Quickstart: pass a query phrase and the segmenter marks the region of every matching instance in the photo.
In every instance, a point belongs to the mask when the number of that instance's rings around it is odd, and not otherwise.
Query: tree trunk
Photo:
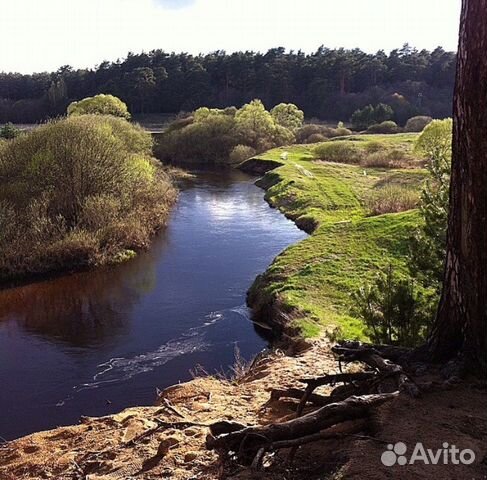
[[[487,53],[487,0],[463,0],[460,27],[460,34],[454,104],[453,150],[447,247],[443,290],[435,326],[430,337],[429,346],[434,360],[445,361],[460,353],[464,358],[471,373],[487,374]]]

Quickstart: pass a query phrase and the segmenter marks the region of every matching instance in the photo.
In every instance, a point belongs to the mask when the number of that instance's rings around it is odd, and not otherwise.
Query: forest
[[[306,117],[348,122],[355,111],[370,104],[384,103],[392,107],[394,114],[393,120],[401,126],[414,115],[427,115],[437,119],[451,116],[452,95],[455,73],[456,54],[439,47],[432,51],[415,49],[406,43],[402,48],[370,54],[358,49],[330,49],[322,46],[316,52],[309,54],[299,51],[287,51],[283,48],[275,48],[263,53],[249,51],[230,53],[219,51],[203,55],[193,55],[185,53],[169,53],[159,49],[146,53],[129,53],[124,60],[104,61],[94,69],[75,69],[65,65],[56,71],[25,75],[14,73],[0,73],[0,122],[33,123],[63,114],[70,102],[101,93],[115,95],[126,103],[133,114],[190,112],[201,106],[222,108],[232,106],[240,106],[258,97],[268,109],[281,102],[294,103],[305,112]]]

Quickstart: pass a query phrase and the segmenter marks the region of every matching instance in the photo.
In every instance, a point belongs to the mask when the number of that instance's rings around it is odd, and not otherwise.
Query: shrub
[[[398,149],[390,149],[383,146],[380,149],[372,153],[368,153],[362,157],[361,164],[362,166],[372,168],[409,168],[414,165],[415,161],[408,152]]]
[[[234,118],[236,111],[237,111],[235,107],[230,107],[223,110],[222,109],[214,108],[211,109],[207,107],[201,107],[194,111],[192,116],[188,118],[192,118],[194,122],[202,122],[208,119],[209,117],[214,116],[226,115]]]
[[[127,105],[118,98],[111,95],[100,94],[93,97],[88,97],[77,102],[73,102],[69,105],[67,110],[68,116],[73,116],[90,114],[103,115],[110,115],[126,119],[130,119],[130,114],[128,111]]]
[[[384,150],[384,146],[381,142],[377,141],[369,141],[371,142],[367,142],[364,146],[365,151],[368,153],[375,153]]]
[[[99,128],[108,128],[117,139],[117,140],[121,142],[125,151],[131,154],[147,157],[151,157],[153,149],[153,140],[151,135],[143,129],[140,125],[128,122],[112,116],[103,116],[101,121],[98,117],[91,116],[89,120],[85,120],[95,125],[98,125]]]
[[[318,133],[313,133],[307,138],[305,143],[309,144],[325,142],[329,139],[322,134]]]
[[[302,127],[295,132],[296,138],[296,143],[316,143],[316,141],[311,141],[307,140],[313,135],[320,135],[326,138],[332,138],[351,135],[352,131],[348,129],[341,126],[336,128],[333,128],[322,125],[316,124],[307,124]]]
[[[355,163],[359,163],[363,153],[356,147],[350,143],[344,142],[330,142],[316,146],[313,152],[315,157],[324,161],[344,163],[354,164]]]
[[[433,317],[431,306],[426,295],[416,287],[411,279],[397,274],[390,265],[385,272],[380,272],[373,283],[362,286],[353,296],[355,303],[354,313],[363,319],[368,328],[370,337],[374,343],[380,344],[384,343],[401,345],[411,347],[418,345],[424,341],[431,324]]]
[[[391,161],[387,156],[387,152],[382,151],[378,151],[366,155],[362,158],[360,164],[365,167],[370,168],[395,168]]]
[[[394,113],[391,107],[386,104],[381,103],[375,106],[368,105],[361,109],[356,110],[351,117],[351,121],[354,128],[358,130],[363,130],[375,124],[379,124],[391,119],[393,117]]]
[[[0,244],[8,241],[9,248],[0,248],[0,281],[57,270],[108,263],[122,250],[133,247],[140,248],[147,246],[151,234],[164,223],[169,207],[175,199],[175,191],[166,175],[150,156],[151,142],[150,134],[120,118],[96,115],[75,115],[59,121],[52,122],[8,142],[0,151]],[[120,226],[117,235],[110,236],[110,232]]]
[[[297,130],[295,134],[297,143],[306,143],[306,141],[311,135],[315,134],[319,134],[325,136],[324,132],[324,128],[322,125],[314,124],[306,124]]]
[[[264,151],[274,147],[289,145],[295,143],[295,136],[292,131],[280,125],[276,125],[270,137],[264,137],[265,140],[270,140],[271,144],[270,148],[260,149],[258,151]]]
[[[194,122],[194,117],[191,115],[183,117],[177,118],[169,124],[166,130],[168,133],[176,130],[180,130],[186,127]]]
[[[259,140],[271,137],[275,130],[276,126],[275,122],[272,116],[265,108],[261,100],[255,99],[249,103],[244,105],[235,115],[236,127],[240,137],[243,141],[242,143],[249,145],[259,150],[258,146]]]
[[[336,137],[347,136],[352,135],[353,132],[349,129],[344,127],[339,127],[335,129],[334,130],[332,137]]]
[[[230,155],[230,162],[234,164],[239,164],[248,159],[255,156],[256,152],[254,148],[244,145],[237,145],[232,151]]]
[[[452,118],[440,120],[435,120],[428,124],[418,138],[415,144],[415,151],[426,158],[437,162],[447,160],[451,157],[451,147],[452,129],[453,127]]]
[[[417,166],[417,159],[412,156],[410,152],[397,148],[393,148],[387,151],[387,157],[389,160],[392,168],[408,168]]]
[[[290,130],[294,130],[299,128],[302,126],[304,119],[304,115],[303,111],[299,109],[296,105],[292,104],[280,103],[273,108],[270,113],[274,119],[277,124]]]
[[[64,269],[68,264],[70,268],[79,268],[97,264],[97,257],[99,250],[98,241],[95,234],[87,231],[75,229],[69,232],[65,237],[45,246],[40,252],[37,261],[41,271],[56,271]]]
[[[134,214],[118,221],[110,224],[100,232],[101,243],[106,247],[115,248],[117,252],[124,249],[138,250],[146,248],[149,243],[150,236],[152,232],[150,227]]]
[[[228,115],[209,115],[203,120],[192,123],[182,128],[165,132],[159,139],[156,150],[158,157],[165,161],[182,164],[194,162],[208,164],[224,163],[228,161],[230,154],[234,147],[240,143],[239,133],[236,129],[235,119]]]
[[[3,249],[7,249],[12,240],[15,236],[17,225],[16,214],[15,210],[11,204],[6,200],[2,200],[4,201],[0,201],[0,251],[6,251]]]
[[[393,121],[389,120],[381,123],[372,125],[367,128],[367,133],[374,134],[392,134],[397,133],[401,130],[400,129],[396,123]]]
[[[93,195],[86,198],[82,207],[80,222],[80,226],[94,232],[105,227],[118,219],[121,209],[121,203],[120,199],[113,195],[107,194],[101,194],[97,195]]]
[[[388,184],[376,190],[366,198],[365,202],[368,209],[372,215],[379,215],[404,211],[416,208],[419,202],[419,196],[417,192],[409,188],[400,185]]]
[[[416,116],[409,119],[408,120],[405,126],[405,131],[408,132],[422,132],[427,125],[432,122],[432,118],[428,116]]]
[[[1,127],[0,130],[0,139],[10,140],[16,138],[21,132],[20,130],[11,123],[7,123]]]
[[[231,107],[227,107],[223,110],[225,114],[233,117],[235,116],[238,110],[235,106],[229,106]]]
[[[261,101],[256,99],[238,110],[234,108],[222,110],[203,107],[194,112],[192,121],[187,124],[180,123],[176,126],[170,126],[166,132],[158,137],[158,143],[156,147],[157,156],[163,161],[178,163],[195,163],[212,164],[234,162],[230,157],[232,152],[237,145],[243,145],[253,148],[257,153],[279,146],[288,145],[295,142],[295,136],[291,130],[277,123],[274,118],[265,108]]]

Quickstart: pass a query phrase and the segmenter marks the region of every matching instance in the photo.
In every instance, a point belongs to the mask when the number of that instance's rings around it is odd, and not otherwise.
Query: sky
[[[407,43],[420,49],[434,49],[438,44],[449,50],[456,50],[460,7],[461,0],[17,0],[12,1],[3,0],[0,9],[0,71],[14,71],[24,73],[55,70],[64,64],[78,68],[91,68],[106,60],[113,61],[126,56],[129,51],[136,53],[160,48],[166,51],[204,53],[219,50],[230,52],[241,50],[263,51],[275,47],[313,52],[321,45],[328,47],[360,48],[371,53],[381,49],[388,51]]]

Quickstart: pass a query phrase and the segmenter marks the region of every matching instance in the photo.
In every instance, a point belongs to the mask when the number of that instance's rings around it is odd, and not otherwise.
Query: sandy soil
[[[464,382],[453,385],[450,390],[431,393],[415,400],[402,396],[378,410],[367,436],[320,442],[300,448],[292,466],[286,464],[287,451],[266,458],[263,471],[254,472],[219,458],[215,452],[206,449],[204,442],[209,430],[204,425],[223,419],[249,424],[263,424],[286,419],[293,415],[296,405],[294,400],[269,401],[272,388],[299,387],[298,378],[336,372],[337,365],[330,353],[328,344],[322,340],[304,353],[293,357],[275,353],[257,361],[251,371],[237,381],[203,377],[166,389],[158,406],[130,408],[118,414],[100,418],[81,418],[80,425],[34,434],[0,446],[0,480],[44,479],[115,480],[148,479],[289,479],[374,479],[487,479],[487,392],[481,385]],[[422,463],[411,465],[387,467],[380,462],[388,443],[405,442],[409,455],[417,442],[422,442],[426,448],[439,449],[444,441],[463,449],[469,448],[475,452],[476,461],[470,465],[426,465]]]

